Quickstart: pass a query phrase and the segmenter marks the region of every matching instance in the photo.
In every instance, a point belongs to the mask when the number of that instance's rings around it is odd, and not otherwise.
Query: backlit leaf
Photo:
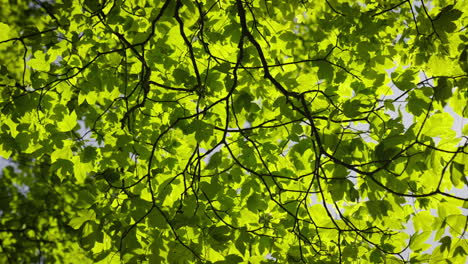
[[[77,115],[75,111],[73,111],[73,112],[69,114],[64,116],[63,120],[57,123],[58,129],[59,131],[63,132],[67,132],[73,130],[77,124]]]

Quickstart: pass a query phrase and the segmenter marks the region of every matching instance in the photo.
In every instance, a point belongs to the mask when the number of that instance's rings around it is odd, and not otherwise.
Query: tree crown
[[[468,117],[467,2],[429,1],[283,1],[237,0],[95,1],[91,0],[23,1],[0,0],[0,121],[0,155],[14,163],[1,173],[0,262],[155,263],[258,263],[262,262],[351,263],[361,260],[367,263],[464,263],[468,250],[465,234],[467,226],[468,125],[462,126]]]

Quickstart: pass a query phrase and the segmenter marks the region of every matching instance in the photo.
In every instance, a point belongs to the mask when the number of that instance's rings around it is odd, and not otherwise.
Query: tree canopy
[[[0,177],[0,263],[412,263],[463,263],[467,260],[468,192],[468,125],[462,124],[468,117],[468,2],[464,0],[321,1],[211,0],[55,0],[0,0],[0,156],[9,160]]]

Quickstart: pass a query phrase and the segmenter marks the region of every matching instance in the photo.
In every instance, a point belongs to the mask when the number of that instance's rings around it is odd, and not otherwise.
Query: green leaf
[[[371,254],[370,257],[371,262],[374,263],[380,263],[382,260],[382,254],[380,250],[376,249],[374,249]]]
[[[73,159],[74,167],[73,165],[74,170],[73,172],[76,180],[79,184],[84,182],[88,175],[88,173],[90,173],[93,167],[90,164],[82,163],[79,157],[75,156]]]
[[[255,193],[250,196],[249,197],[247,201],[247,208],[251,211],[255,213],[261,212],[267,209],[268,205],[264,202],[261,196]]]
[[[343,111],[345,116],[351,118],[353,118],[359,116],[360,112],[359,110],[360,106],[360,102],[357,100],[348,100],[350,101],[346,101],[343,105]]]
[[[454,161],[450,164],[451,180],[455,187],[460,188],[464,187],[463,186],[463,184],[468,184],[468,179],[467,181],[466,176],[464,173],[465,169],[465,165]]]
[[[447,236],[444,237],[439,240],[439,241],[441,244],[440,248],[442,252],[446,251],[450,251],[451,244],[452,240],[451,237]]]
[[[321,61],[317,63],[319,68],[317,74],[318,78],[320,79],[324,79],[331,82],[333,80],[334,72],[333,67],[330,63]]]
[[[450,6],[444,7],[434,20],[434,24],[435,28],[438,32],[446,32],[450,33],[455,31],[457,29],[457,25],[453,22],[455,21],[462,16],[463,12],[457,9],[452,9],[454,5]]]
[[[62,180],[63,180],[74,173],[74,165],[72,161],[64,159],[58,159],[52,164],[51,169],[51,170],[56,172],[58,177]]]
[[[16,142],[22,151],[25,151],[28,147],[30,142],[31,136],[30,134],[23,132],[17,135],[15,139],[16,141]]]
[[[422,131],[425,135],[432,137],[442,136],[447,137],[451,137],[454,135],[454,131],[451,128],[455,119],[448,113],[436,113],[428,118]]]
[[[464,125],[464,126],[462,130],[462,134],[467,135],[468,133],[468,124]]]
[[[393,72],[391,75],[394,83],[398,89],[405,91],[416,87],[415,77],[417,73],[411,70],[407,69],[408,70],[403,71],[403,73]]]
[[[297,37],[295,33],[294,35],[294,33],[290,31],[287,31],[283,33],[279,36],[279,40],[280,39],[284,41],[294,41]]]
[[[342,255],[344,259],[356,259],[357,255],[358,255],[358,251],[356,247],[354,246],[347,246],[343,248]]]
[[[229,71],[231,67],[231,65],[229,63],[225,62],[223,63],[221,63],[213,68],[214,69],[224,73],[229,73]]]
[[[467,253],[463,247],[461,246],[457,246],[454,251],[454,255],[453,253],[454,256],[459,256],[459,255],[466,258],[467,254]]]
[[[246,147],[242,149],[242,153],[241,158],[244,164],[249,167],[254,167],[256,164],[256,156],[255,152],[252,148],[248,147]]]
[[[366,201],[365,203],[368,208],[369,213],[374,217],[377,218],[382,218],[386,216],[388,216],[389,212],[392,208],[390,203],[388,201],[384,200],[380,201]]]
[[[426,211],[422,211],[418,213],[413,217],[413,221],[414,229],[417,231],[431,231],[434,217],[428,212]]]
[[[152,210],[151,212],[146,219],[146,220],[150,226],[160,229],[164,229],[167,228],[167,223],[165,217],[157,210]]]
[[[84,210],[80,212],[79,211],[79,215],[71,219],[68,224],[69,225],[74,229],[79,229],[85,222],[90,221],[94,221],[96,218],[96,213],[94,212],[95,211],[90,209],[88,210]]]
[[[212,238],[221,243],[224,243],[230,240],[230,228],[226,226],[211,226],[208,231],[208,233]]]
[[[34,54],[34,58],[30,59],[27,63],[30,67],[36,70],[46,72],[50,70],[50,65],[47,61],[45,57],[45,53],[41,51],[36,51]]]
[[[112,183],[117,182],[115,181],[119,180],[120,176],[119,171],[118,173],[115,169],[109,168],[108,168],[103,172],[102,173],[103,177],[108,181]]]
[[[251,107],[252,103],[252,101],[255,99],[248,93],[242,92],[237,98],[235,102],[236,108],[236,109],[239,113],[244,109],[247,111],[249,111]]]
[[[90,146],[86,146],[80,154],[80,159],[85,163],[94,161],[97,157],[97,151],[95,147]]]
[[[0,23],[0,41],[2,41],[6,40],[10,38],[9,34],[10,30],[10,26],[9,28],[8,24],[2,23]]]
[[[447,78],[443,77],[438,80],[438,84],[434,89],[434,98],[445,105],[447,101],[452,95],[452,88],[449,84]]]
[[[212,125],[201,120],[196,119],[192,122],[191,126],[193,130],[194,132],[195,130],[195,137],[198,143],[203,141],[206,142],[210,139],[213,134],[214,130]]]
[[[211,198],[215,197],[218,192],[222,191],[221,185],[219,183],[216,179],[212,179],[210,183],[203,182],[202,181],[201,186],[208,196],[210,198]]]
[[[400,153],[401,149],[397,146],[401,145],[405,139],[403,136],[392,136],[381,140],[379,144],[376,146],[375,151],[375,155],[378,160],[386,160],[393,159],[396,155]]]
[[[84,0],[84,5],[88,10],[92,12],[96,12],[100,9],[101,5],[100,5],[99,1],[88,0]]]
[[[424,231],[426,232],[416,233],[416,234],[412,236],[410,243],[410,249],[416,252],[420,252],[425,250],[429,248],[431,245],[427,243],[426,243],[432,232],[430,231]]]
[[[232,264],[236,263],[240,263],[244,261],[244,260],[241,256],[232,254],[226,256],[224,261],[221,263],[232,263]]]
[[[69,114],[64,116],[64,117],[61,121],[57,123],[58,129],[61,132],[67,132],[72,130],[76,127],[77,123],[77,115],[75,111],[73,111]]]
[[[223,156],[221,151],[219,151],[215,153],[210,157],[209,162],[207,168],[218,168],[222,163],[222,158]]]
[[[429,108],[431,92],[429,88],[423,87],[423,88],[415,90],[412,91],[409,96],[407,107],[408,111],[416,116],[420,116],[422,114]]]
[[[88,208],[92,206],[96,201],[96,196],[85,189],[83,189],[78,192],[78,201],[79,205],[77,205],[81,208]]]
[[[190,76],[190,75],[187,71],[177,68],[173,71],[173,75],[176,80],[180,82],[185,83],[189,80]]]

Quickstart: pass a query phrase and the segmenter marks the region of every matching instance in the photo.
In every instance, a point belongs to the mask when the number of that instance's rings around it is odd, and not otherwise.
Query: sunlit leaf
[[[67,132],[73,130],[74,128],[77,124],[77,115],[75,111],[73,111],[73,112],[69,114],[64,116],[63,120],[57,123],[58,127],[58,130],[62,132]]]
[[[3,41],[9,39],[9,36],[10,28],[7,24],[3,23],[0,23],[0,41]]]

